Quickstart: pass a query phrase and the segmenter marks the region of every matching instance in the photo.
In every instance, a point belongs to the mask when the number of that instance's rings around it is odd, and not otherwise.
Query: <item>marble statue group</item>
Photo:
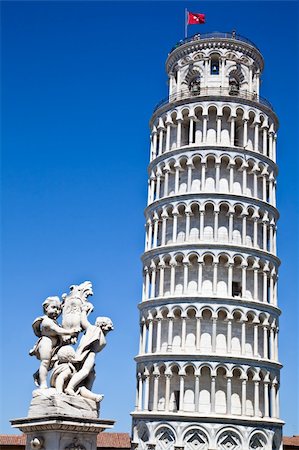
[[[107,317],[97,317],[95,324],[89,323],[88,316],[93,310],[93,305],[88,299],[93,293],[91,282],[87,281],[79,285],[71,285],[69,294],[62,294],[62,300],[55,296],[47,298],[43,303],[44,315],[36,318],[32,325],[34,332],[39,339],[29,353],[37,357],[40,361],[40,365],[34,376],[35,384],[44,392],[49,389],[56,394],[64,394],[72,396],[80,396],[86,399],[93,400],[98,403],[102,400],[103,396],[92,392],[92,387],[95,377],[95,355],[100,352],[106,344],[106,334],[114,328],[111,319]],[[62,315],[61,325],[56,320]],[[49,386],[47,381],[49,371],[50,375]]]

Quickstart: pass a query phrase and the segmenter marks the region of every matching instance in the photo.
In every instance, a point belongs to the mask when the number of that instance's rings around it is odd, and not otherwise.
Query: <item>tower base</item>
[[[283,422],[276,420],[271,420],[267,421],[259,419],[250,418],[250,420],[245,420],[228,417],[226,419],[218,417],[194,417],[179,415],[175,417],[166,414],[163,421],[160,413],[158,417],[151,417],[143,413],[139,414],[135,412],[133,414],[133,431],[132,448],[137,450],[162,450],[166,448],[171,444],[171,448],[178,450],[189,450],[193,449],[208,450],[251,450],[255,449],[268,450],[282,450],[282,428]]]

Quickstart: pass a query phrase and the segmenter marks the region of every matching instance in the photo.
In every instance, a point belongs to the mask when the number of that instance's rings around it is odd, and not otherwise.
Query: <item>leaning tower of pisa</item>
[[[253,43],[235,33],[213,33],[193,36],[181,42],[171,50],[166,61],[166,69],[169,81],[169,96],[155,108],[151,121],[151,142],[147,207],[145,211],[146,221],[146,239],[143,266],[144,279],[142,300],[139,305],[140,315],[140,348],[136,358],[137,370],[136,408],[133,414],[133,448],[140,450],[265,450],[282,449],[281,438],[282,422],[279,418],[279,382],[281,365],[278,358],[278,331],[280,310],[277,305],[277,284],[279,260],[276,255],[276,224],[278,217],[276,206],[276,135],[278,120],[270,103],[260,96],[260,78],[264,64],[262,55]]]

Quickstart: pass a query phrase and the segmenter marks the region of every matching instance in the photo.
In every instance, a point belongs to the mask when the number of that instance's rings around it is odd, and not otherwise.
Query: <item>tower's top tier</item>
[[[171,51],[168,56],[166,63],[166,69],[169,79],[169,96],[176,96],[181,95],[186,97],[186,92],[197,96],[201,89],[210,90],[212,95],[213,90],[219,90],[226,91],[231,95],[241,94],[246,92],[258,96],[259,94],[260,75],[263,69],[264,65],[263,57],[257,47],[249,40],[240,36],[234,32],[227,33],[215,32],[206,34],[197,34],[190,38],[180,41]]]

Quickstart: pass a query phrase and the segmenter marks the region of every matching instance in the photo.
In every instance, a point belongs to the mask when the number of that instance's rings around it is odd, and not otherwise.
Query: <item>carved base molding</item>
[[[17,419],[11,421],[12,427],[18,429],[27,435],[26,450],[97,450],[97,435],[101,432],[108,428],[112,428],[114,424],[114,420],[96,419],[90,419],[75,417],[68,417],[56,415],[57,416],[51,416]]]

